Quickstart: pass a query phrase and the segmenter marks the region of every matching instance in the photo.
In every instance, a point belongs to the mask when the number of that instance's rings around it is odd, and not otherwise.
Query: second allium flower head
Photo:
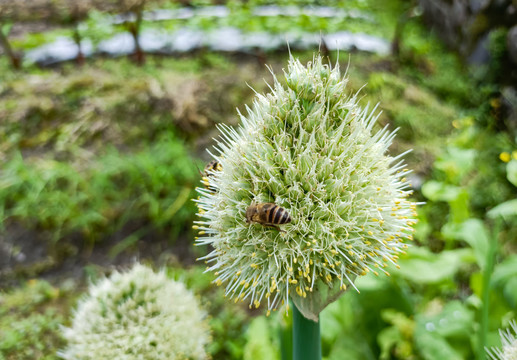
[[[385,128],[372,134],[377,117],[375,113],[360,107],[356,96],[346,91],[347,79],[342,77],[338,66],[331,68],[318,56],[305,67],[296,58],[290,58],[284,87],[275,77],[271,93],[257,96],[247,115],[240,115],[242,125],[237,129],[221,126],[222,135],[217,144],[215,158],[222,167],[222,171],[209,171],[207,188],[201,188],[198,204],[203,221],[198,221],[201,236],[196,242],[213,245],[213,251],[203,258],[217,277],[217,284],[226,284],[226,294],[238,300],[246,300],[257,307],[265,301],[269,311],[277,308],[291,297],[304,316],[316,320],[320,311],[354,283],[356,277],[369,273],[382,274],[388,264],[397,262],[397,256],[406,246],[402,239],[411,237],[416,204],[406,199],[411,194],[405,176],[407,171],[399,157],[385,155],[394,135]],[[274,203],[289,213],[292,222],[276,228],[246,222],[246,212],[251,204]]]
[[[145,266],[137,264],[128,272],[113,272],[110,277],[91,285],[88,294],[80,302],[73,316],[71,328],[63,328],[63,334],[68,343],[68,347],[58,354],[64,359],[77,360],[123,359],[128,360],[160,360],[207,359],[205,347],[209,340],[209,332],[208,325],[204,319],[205,315],[193,293],[187,289],[183,283],[168,278],[164,271],[156,272]]]
[[[517,323],[515,320],[511,320],[509,329],[499,331],[501,338],[502,348],[496,348],[492,347],[491,349],[486,348],[487,352],[491,359],[496,360],[517,360]]]

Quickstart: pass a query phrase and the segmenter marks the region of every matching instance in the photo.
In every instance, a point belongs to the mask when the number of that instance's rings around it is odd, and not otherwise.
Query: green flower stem
[[[281,354],[281,360],[293,360],[293,355],[292,322],[292,311],[282,317],[283,321],[279,327],[280,346]],[[291,307],[293,306],[291,302]]]
[[[478,335],[478,360],[482,360],[486,359],[486,350],[485,352],[486,339],[488,331],[489,312],[490,306],[489,301],[491,277],[494,269],[495,261],[495,257],[497,253],[498,241],[498,236],[501,229],[501,219],[496,219],[491,236],[489,236],[489,247],[486,256],[486,262],[483,274],[482,306],[481,308],[480,327]]]
[[[320,327],[319,322],[315,322],[304,317],[292,302],[291,302],[293,310],[293,360],[321,360],[321,350]]]

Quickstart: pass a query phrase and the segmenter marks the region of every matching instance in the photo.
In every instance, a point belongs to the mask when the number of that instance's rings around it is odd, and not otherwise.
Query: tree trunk
[[[129,31],[133,37],[135,46],[135,51],[133,55],[136,63],[139,65],[143,65],[145,62],[145,55],[141,47],[139,39],[140,32],[142,19],[143,15],[143,6],[139,6],[135,11],[136,21],[129,24]]]
[[[80,66],[84,65],[85,61],[85,57],[83,52],[82,49],[81,42],[81,38],[79,30],[79,23],[78,21],[74,21],[74,28],[73,37],[74,41],[77,46],[78,51],[77,55],[76,60],[77,65]]]
[[[7,37],[3,32],[3,27],[4,23],[0,21],[0,45],[3,49],[7,56],[9,57],[12,67],[17,70],[21,68],[21,55],[13,51],[11,47]]]

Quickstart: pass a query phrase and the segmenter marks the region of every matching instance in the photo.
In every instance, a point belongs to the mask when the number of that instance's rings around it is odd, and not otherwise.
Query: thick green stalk
[[[319,322],[315,322],[304,317],[292,302],[293,312],[293,360],[321,360],[321,350],[320,327]]]
[[[279,327],[280,346],[281,356],[281,360],[293,360],[293,342],[292,335],[293,331],[292,328],[293,324],[292,320],[292,311],[287,312],[281,319],[281,323]],[[291,301],[290,303],[291,307],[294,306]]]
[[[495,257],[497,252],[498,242],[498,236],[501,229],[501,219],[496,219],[492,233],[489,237],[489,246],[486,255],[486,261],[483,273],[483,279],[482,302],[480,321],[480,327],[478,335],[478,360],[482,360],[486,359],[486,353],[485,349],[486,341],[486,337],[488,332],[489,312],[490,306],[489,301],[491,277],[494,269]]]

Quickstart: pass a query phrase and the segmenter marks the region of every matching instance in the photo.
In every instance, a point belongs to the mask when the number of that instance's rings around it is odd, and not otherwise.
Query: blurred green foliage
[[[17,359],[27,360],[32,359],[41,359],[50,360],[58,359],[55,351],[65,345],[59,334],[59,328],[64,322],[69,312],[69,308],[75,299],[73,292],[74,287],[72,283],[64,284],[61,289],[54,287],[46,281],[33,279],[26,282],[22,287],[7,293],[0,293],[0,359],[4,360]]]
[[[127,223],[133,221],[151,222],[157,229],[167,230],[174,239],[191,220],[194,205],[190,202],[198,175],[197,170],[182,144],[171,134],[162,134],[156,143],[139,152],[122,154],[113,148],[101,157],[90,160],[86,169],[78,169],[71,164],[43,158],[26,161],[19,153],[4,164],[0,179],[0,211],[5,221],[17,220],[30,227],[49,232],[51,239],[55,242],[65,236],[77,231],[93,242],[120,229]]]
[[[392,153],[415,149],[405,157],[415,173],[416,198],[421,201],[415,244],[400,260],[400,269],[390,269],[391,277],[365,276],[357,285],[361,293],[350,291],[321,313],[323,354],[325,359],[483,359],[483,345],[500,345],[497,330],[517,315],[517,143],[506,125],[497,86],[490,81],[500,78],[496,61],[482,74],[471,75],[460,61],[443,47],[415,17],[406,23],[399,56],[395,59],[355,53],[350,58],[350,93],[358,91],[365,83],[363,103],[380,103],[380,124],[400,129]],[[112,257],[126,250],[147,231],[155,230],[173,242],[179,234],[185,234],[196,209],[189,200],[199,180],[193,153],[207,146],[214,123],[235,123],[235,107],[248,103],[253,94],[246,82],[260,92],[265,88],[261,78],[270,79],[265,67],[218,54],[204,52],[178,59],[150,57],[146,65],[138,68],[126,60],[93,60],[81,70],[68,64],[50,71],[28,66],[26,74],[8,71],[6,58],[0,58],[0,152],[3,163],[0,175],[0,212],[5,237],[11,223],[20,223],[45,235],[50,244],[65,243],[78,234],[92,243],[120,230],[128,223],[137,223],[139,230],[126,236],[109,250]],[[289,346],[290,318],[281,313],[268,318],[224,299],[224,291],[211,285],[212,278],[199,265],[185,270],[177,264],[168,268],[170,276],[185,281],[201,299],[209,315],[214,340],[208,349],[214,359],[279,359]],[[33,281],[0,295],[0,359],[54,359],[56,350],[62,346],[57,325],[66,321],[80,288],[55,287],[43,281]],[[238,1],[228,3],[233,15],[224,19],[198,19],[145,23],[142,27],[171,30],[184,25],[208,30],[231,24],[246,31],[357,31],[391,37],[396,20],[407,5],[402,1],[330,1],[325,4],[374,14],[373,21],[362,19],[310,19],[305,16],[268,18],[253,16],[250,8],[270,2],[259,0],[246,3]],[[82,25],[82,33],[96,43],[125,29],[107,23],[105,14],[92,12]],[[65,30],[56,29],[42,33],[29,34],[12,42],[25,50],[52,41]],[[268,54],[267,62],[276,70],[285,66],[285,55]],[[501,53],[505,30],[493,33],[490,46]],[[278,5],[311,5],[317,2],[288,0]],[[303,62],[312,58],[311,52],[296,54]],[[341,55],[341,63],[346,69],[347,55]],[[199,0],[193,4],[208,5],[212,2]]]
[[[196,28],[208,31],[217,29],[226,26],[233,26],[246,32],[265,31],[275,33],[313,33],[317,34],[322,30],[327,33],[342,31],[359,32],[384,37],[392,32],[393,23],[404,8],[400,1],[391,1],[381,2],[372,0],[343,2],[339,1],[327,1],[323,3],[319,3],[312,1],[296,1],[290,0],[278,2],[272,2],[259,0],[246,2],[240,1],[227,1],[225,5],[231,10],[228,17],[216,17],[204,16],[182,19],[155,21],[143,20],[142,29],[155,29],[161,31],[172,31],[182,27]],[[82,38],[91,40],[95,44],[116,34],[127,31],[125,24],[114,25],[109,11],[103,11],[103,6],[92,6],[87,17],[83,19],[79,28]],[[303,14],[288,16],[258,16],[252,13],[252,9],[257,6],[269,6],[267,5],[308,7],[315,6],[331,6],[351,12],[352,16],[336,17],[313,17]],[[54,41],[59,36],[65,36],[69,35],[70,30],[59,28],[42,33],[38,32],[28,34],[22,38],[15,39],[12,43],[16,48],[28,49]],[[157,8],[179,8],[178,2],[164,1],[154,5],[152,1],[145,5],[145,9],[150,10]],[[205,6],[220,5],[210,1],[193,1],[192,6]],[[363,16],[356,16],[360,11]],[[376,16],[369,16],[374,12]]]
[[[2,231],[8,234],[11,225],[16,223],[33,230],[44,243],[49,240],[53,248],[62,239],[83,239],[92,244],[121,232],[125,238],[110,251],[111,256],[117,255],[149,233],[166,234],[172,244],[181,232],[185,233],[193,219],[195,208],[190,199],[195,195],[193,189],[199,185],[199,172],[205,164],[193,160],[193,141],[216,122],[230,122],[235,115],[235,105],[250,97],[253,92],[245,82],[257,82],[246,67],[237,70],[220,56],[208,54],[193,61],[189,59],[157,59],[138,69],[127,60],[107,62],[99,61],[97,65],[76,71],[75,67],[64,67],[61,72],[36,70],[28,76],[5,71],[0,89],[0,115],[3,119],[0,129],[2,168],[0,175],[0,210]],[[230,80],[236,74],[241,74],[243,82],[235,85]],[[126,225],[139,229],[132,233],[125,230]],[[59,248],[54,248],[54,254],[60,253]],[[203,68],[203,77],[198,73]]]
[[[246,342],[245,334],[249,316],[241,305],[229,301],[224,297],[224,288],[214,288],[212,276],[208,273],[205,274],[203,266],[196,266],[189,269],[174,267],[168,268],[168,273],[173,279],[182,281],[200,297],[201,304],[208,312],[210,326],[212,333],[213,340],[208,346],[208,352],[213,355],[215,359],[224,359],[235,360],[243,358],[243,349]]]

